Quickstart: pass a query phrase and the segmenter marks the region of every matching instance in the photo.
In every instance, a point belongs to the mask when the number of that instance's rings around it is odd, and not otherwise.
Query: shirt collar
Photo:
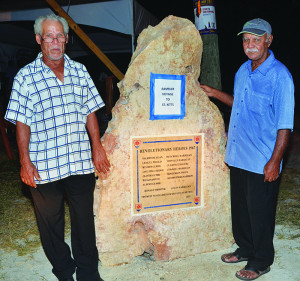
[[[270,50],[269,51],[270,55],[269,56],[258,68],[253,71],[258,71],[265,76],[272,66],[273,62],[275,59],[274,53]],[[252,71],[252,67],[251,65],[252,61],[248,59],[247,66],[250,74]]]
[[[42,71],[49,72],[51,69],[47,66],[45,64],[42,59],[43,54],[40,52],[35,60],[34,65],[34,69],[35,67],[36,71]],[[64,55],[64,68],[68,70],[73,67],[73,62],[65,53]]]

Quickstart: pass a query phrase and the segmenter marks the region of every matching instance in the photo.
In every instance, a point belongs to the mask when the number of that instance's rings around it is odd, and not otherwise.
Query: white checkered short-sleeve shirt
[[[49,67],[44,64],[42,60],[42,53],[40,53],[36,60],[22,68],[15,77],[12,91],[5,117],[5,119],[14,123],[18,121],[30,126],[31,132],[31,137],[29,147],[30,158],[32,162],[36,167],[42,180],[41,181],[35,180],[37,184],[41,184],[58,180],[73,175],[82,174],[86,174],[94,172],[94,167],[91,158],[91,149],[88,135],[86,129],[86,121],[89,114],[104,106],[103,102],[91,78],[84,65],[71,60],[66,54],[64,58],[64,84],[59,80]]]

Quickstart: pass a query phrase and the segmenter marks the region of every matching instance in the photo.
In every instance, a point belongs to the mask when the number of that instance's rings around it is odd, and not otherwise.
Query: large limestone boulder
[[[146,252],[152,254],[154,259],[167,261],[200,253],[213,251],[229,247],[232,241],[230,215],[229,182],[229,176],[228,169],[224,162],[226,138],[222,116],[217,108],[199,87],[198,78],[200,74],[200,69],[202,50],[202,41],[198,31],[192,22],[186,19],[170,16],[154,27],[150,26],[140,34],[136,50],[133,55],[128,69],[123,80],[118,84],[120,91],[120,97],[112,111],[113,115],[103,139],[103,143],[111,164],[111,171],[107,176],[99,175],[95,193],[96,232],[99,257],[104,266],[108,266],[131,262],[133,258]],[[133,216],[131,210],[132,190],[131,171],[131,157],[130,140],[131,136],[149,136],[199,134],[204,133],[203,186],[204,203],[202,207],[182,209]],[[149,121],[150,75],[152,73],[186,75],[185,95],[186,99],[186,117],[181,120],[163,120]]]

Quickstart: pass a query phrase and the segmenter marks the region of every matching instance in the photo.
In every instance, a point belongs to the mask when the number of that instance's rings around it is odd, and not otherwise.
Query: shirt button
[[[243,103],[243,100],[241,100],[241,103]]]

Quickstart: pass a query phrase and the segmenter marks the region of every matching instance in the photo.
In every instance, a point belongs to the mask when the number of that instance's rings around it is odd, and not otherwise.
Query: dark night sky
[[[232,93],[234,74],[242,63],[247,59],[242,50],[241,38],[236,35],[242,28],[244,23],[248,20],[259,17],[265,19],[271,24],[273,31],[274,39],[271,47],[276,57],[288,67],[294,79],[296,91],[295,94],[297,104],[300,104],[300,92],[298,89],[300,86],[300,65],[299,44],[300,42],[298,32],[300,13],[300,1],[296,0],[275,1],[269,0],[216,0],[215,4],[219,46],[220,59],[222,83],[223,90]],[[173,1],[169,0],[153,1],[137,1],[160,20],[171,14],[175,16],[183,17],[191,20],[194,24],[193,1],[191,0]]]

